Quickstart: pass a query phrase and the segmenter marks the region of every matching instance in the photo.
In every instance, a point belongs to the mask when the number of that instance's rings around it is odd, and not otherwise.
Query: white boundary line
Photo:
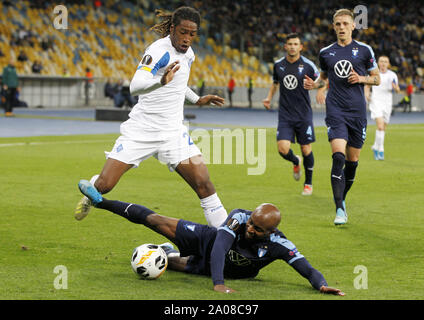
[[[36,142],[38,141],[30,142],[24,142],[10,143],[6,143],[0,144],[0,148],[3,147],[7,147],[26,146],[36,146],[40,145],[61,144],[74,144],[95,143],[99,143],[108,142],[112,143],[114,141],[110,140],[72,140],[70,141],[54,141]]]

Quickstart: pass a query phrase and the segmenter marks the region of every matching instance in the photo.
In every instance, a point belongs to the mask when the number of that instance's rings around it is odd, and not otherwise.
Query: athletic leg
[[[133,167],[133,165],[125,163],[115,159],[108,158],[99,176],[96,180],[94,184],[96,188],[101,194],[105,194],[112,190],[114,186],[118,183],[123,174]]]
[[[209,173],[201,155],[197,155],[179,163],[175,169],[180,176],[188,183],[198,196],[201,202],[201,206],[203,209],[208,225],[216,227],[220,226],[224,222],[228,215],[217,194],[214,186],[210,179]]]
[[[311,144],[307,144],[309,145],[301,145],[301,150],[303,157],[303,164],[305,172],[305,180],[304,185],[308,185],[312,186],[312,181],[314,162],[314,157]]]
[[[345,186],[345,179],[343,170],[345,163],[345,156],[347,141],[343,139],[331,139],[332,157],[331,182],[332,186],[333,196],[336,206],[336,209],[343,208],[342,202],[343,200],[343,193]]]
[[[277,143],[278,151],[279,153],[284,159],[293,163],[293,176],[296,181],[300,180],[301,174],[301,160],[299,156],[295,155],[291,148],[291,141],[289,140],[278,140]]]

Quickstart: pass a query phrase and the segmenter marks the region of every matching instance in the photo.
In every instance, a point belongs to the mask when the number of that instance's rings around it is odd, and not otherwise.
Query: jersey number
[[[184,138],[187,137],[188,139],[188,145],[193,145],[194,143],[191,138],[187,132],[184,132],[183,136]]]

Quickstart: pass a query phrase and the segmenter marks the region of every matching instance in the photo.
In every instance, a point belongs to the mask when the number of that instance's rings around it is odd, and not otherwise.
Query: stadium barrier
[[[19,100],[26,102],[29,108],[48,108],[52,109],[81,108],[87,107],[105,109],[114,109],[113,100],[104,96],[104,87],[107,79],[101,78],[72,77],[54,76],[28,75],[19,75],[19,81],[20,93]],[[236,87],[233,94],[233,106],[238,107],[249,107],[248,96],[248,90],[244,87]],[[268,94],[269,88],[254,88],[252,95],[252,108],[263,108],[262,101]],[[203,94],[218,94],[226,99],[226,106],[229,106],[229,99],[226,87],[206,87]],[[413,111],[424,111],[424,94],[417,93],[413,95],[412,101]],[[316,90],[310,91],[312,107],[315,109],[323,109],[324,106],[316,104],[315,100]],[[405,94],[394,94],[393,104],[396,104],[403,99]],[[272,106],[275,110],[278,105],[278,100],[279,94],[277,91],[272,101]],[[196,93],[198,88],[191,87]],[[124,114],[128,111],[123,109]]]

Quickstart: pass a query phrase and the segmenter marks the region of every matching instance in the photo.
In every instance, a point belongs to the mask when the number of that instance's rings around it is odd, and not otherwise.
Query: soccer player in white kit
[[[110,191],[117,183],[123,174],[132,167],[136,167],[143,161],[153,156],[163,163],[167,164],[170,171],[175,171],[189,184],[199,197],[208,225],[218,227],[227,217],[227,213],[217,194],[200,151],[190,138],[187,127],[183,124],[184,116],[183,111],[185,99],[198,105],[214,104],[220,106],[224,105],[224,99],[215,95],[207,95],[200,97],[188,87],[190,68],[195,58],[191,45],[197,34],[200,23],[200,15],[195,9],[188,7],[180,7],[170,15],[159,10],[157,15],[164,20],[150,29],[162,34],[162,38],[152,43],[146,50],[130,84],[131,95],[139,95],[138,102],[133,108],[129,115],[129,119],[121,124],[120,130],[121,134],[117,140],[111,152],[107,153],[107,160],[100,175],[93,176],[91,181],[99,192],[104,194]],[[91,206],[90,200],[85,197],[78,203],[75,213],[75,218],[81,221],[88,213]]]
[[[370,89],[367,85],[365,89],[365,94],[370,102],[369,107],[371,115],[371,119],[375,120],[377,127],[374,144],[373,144],[372,148],[375,160],[384,160],[384,145],[385,131],[388,123],[389,123],[392,110],[393,100],[393,90],[399,93],[400,89],[398,83],[398,78],[395,72],[389,70],[390,62],[387,56],[381,55],[378,60],[378,65],[380,72],[380,77],[381,81],[379,86],[373,86],[372,90],[370,95]]]

